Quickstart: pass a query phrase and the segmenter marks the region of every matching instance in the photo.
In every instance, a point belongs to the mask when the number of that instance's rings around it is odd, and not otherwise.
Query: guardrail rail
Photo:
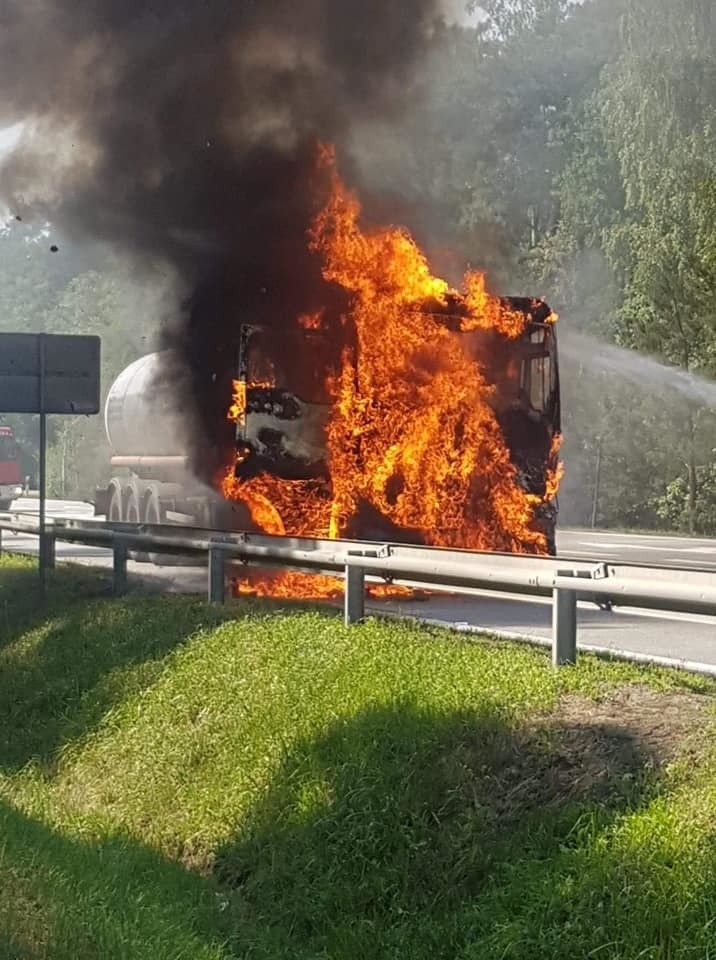
[[[119,596],[127,591],[127,562],[131,551],[204,558],[207,566],[207,598],[212,603],[225,603],[227,573],[240,564],[331,574],[345,579],[344,623],[356,624],[365,618],[365,578],[441,591],[513,593],[552,598],[552,660],[555,667],[577,662],[577,600],[585,599],[601,603],[716,616],[716,573],[707,571],[677,571],[652,567],[461,550],[390,543],[232,533],[173,525],[113,523],[95,518],[49,520],[41,548],[49,567],[54,565],[56,540],[106,547],[113,552],[113,592]],[[15,515],[0,515],[0,550],[3,531],[39,536],[38,523]]]

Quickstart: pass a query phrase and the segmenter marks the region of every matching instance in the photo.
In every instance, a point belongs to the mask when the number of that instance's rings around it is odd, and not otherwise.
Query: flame
[[[326,434],[330,481],[288,481],[266,474],[238,481],[232,464],[220,484],[226,498],[244,500],[256,525],[268,533],[329,537],[355,535],[353,525],[366,509],[420,541],[435,545],[529,553],[546,553],[546,538],[534,523],[536,508],[555,497],[562,470],[558,457],[559,438],[555,436],[544,497],[523,491],[493,408],[494,388],[486,382],[479,358],[471,354],[464,332],[493,331],[507,339],[519,338],[530,318],[489,293],[483,272],[467,272],[461,294],[431,272],[426,258],[407,231],[398,227],[366,230],[359,225],[361,209],[358,199],[339,179],[331,149],[323,148],[320,161],[331,182],[330,197],[309,231],[309,247],[322,258],[324,279],[342,287],[350,296],[349,324],[355,332],[354,342],[343,351],[341,369],[327,381],[332,407]],[[251,590],[286,596],[334,596],[337,580],[299,574],[272,575],[252,583]],[[246,411],[246,388],[236,383],[228,417],[239,422]],[[310,331],[322,327],[323,310],[297,318],[300,326]]]
[[[245,381],[239,380],[232,380],[232,401],[227,412],[227,419],[233,422],[242,422],[246,413],[248,389],[263,388],[269,388],[274,386],[274,382],[268,378],[263,380],[252,380],[248,385]]]
[[[366,592],[372,599],[381,600],[388,600],[399,599],[406,600],[423,599],[428,596],[428,592],[423,589],[418,589],[411,587],[389,583],[381,583],[377,584],[371,584],[366,587]]]
[[[564,466],[563,462],[559,457],[559,453],[563,438],[561,434],[556,434],[553,438],[548,459],[549,468],[548,466],[545,488],[544,502],[550,502],[555,499],[558,491],[561,480],[564,474]]]
[[[291,571],[270,571],[249,569],[244,577],[235,577],[231,584],[234,596],[246,596],[312,600],[338,599],[342,597],[344,588],[343,580],[329,575]],[[375,600],[407,600],[424,599],[429,595],[425,590],[389,583],[374,583],[366,585],[366,595]]]
[[[465,275],[464,282],[465,291],[464,300],[470,314],[462,321],[461,328],[464,332],[478,329],[485,330],[494,330],[511,339],[518,337],[524,331],[526,320],[525,316],[521,311],[511,310],[505,306],[496,298],[486,291],[486,278],[483,272],[470,272]]]
[[[252,569],[248,571],[245,577],[234,579],[232,583],[234,596],[248,596],[292,599],[299,598],[306,600],[339,598],[343,595],[343,580],[328,575],[290,571],[280,571],[270,572]]]
[[[227,419],[236,423],[243,418],[245,414],[247,401],[247,386],[245,382],[240,380],[232,380],[232,402],[227,412]]]
[[[320,310],[311,314],[303,314],[298,317],[298,322],[299,326],[306,330],[317,330],[321,329],[324,311]]]

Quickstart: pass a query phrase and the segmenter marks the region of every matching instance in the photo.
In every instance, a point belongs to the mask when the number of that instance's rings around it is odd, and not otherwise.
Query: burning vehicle
[[[461,293],[431,274],[425,255],[403,228],[363,228],[358,198],[343,185],[329,157],[331,195],[309,230],[308,245],[322,263],[323,281],[343,296],[281,325],[281,335],[264,318],[237,323],[231,350],[224,351],[220,384],[230,370],[234,398],[226,397],[226,436],[220,457],[223,467],[212,473],[182,452],[180,415],[169,404],[159,417],[160,392],[156,387],[161,355],[142,358],[122,373],[110,391],[105,412],[114,468],[124,468],[97,497],[98,510],[114,520],[161,522],[167,520],[299,536],[388,540],[511,552],[554,553],[559,474],[560,408],[555,316],[543,300],[492,296],[481,273],[467,272]]]
[[[553,554],[557,513],[556,498],[552,494],[556,479],[556,455],[560,434],[560,412],[557,346],[552,313],[546,303],[525,298],[500,298],[502,308],[525,317],[524,331],[512,342],[490,330],[461,335],[476,365],[481,357],[490,358],[485,373],[496,423],[506,445],[518,487],[535,500],[535,527],[545,535],[546,551]],[[270,337],[263,327],[242,325],[237,378],[234,385],[235,399],[229,414],[236,423],[236,460],[233,473],[221,484],[231,498],[247,495],[251,480],[261,477],[279,481],[303,482],[304,494],[314,483],[330,485],[330,467],[326,438],[332,415],[331,397],[325,383],[293,383],[291,373],[271,358]],[[355,538],[430,541],[429,531],[401,527],[376,514],[367,498],[342,534]],[[254,511],[263,513],[263,523],[276,533],[288,533],[279,508],[273,511],[268,501],[260,506],[254,501]],[[301,343],[295,345],[308,357],[325,352],[320,329],[304,331]],[[452,314],[426,314],[425,320],[459,330],[460,316]],[[457,529],[451,543],[461,540]]]

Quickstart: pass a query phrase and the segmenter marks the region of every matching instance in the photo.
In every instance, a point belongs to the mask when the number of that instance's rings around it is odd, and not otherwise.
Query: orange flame
[[[547,473],[545,488],[544,502],[550,502],[556,497],[561,480],[564,474],[564,463],[559,457],[559,453],[563,438],[561,434],[556,434],[553,438],[548,460],[549,465]]]
[[[244,578],[238,578],[233,581],[233,595],[242,596],[269,597],[291,599],[299,598],[307,600],[339,598],[343,592],[343,583],[341,579],[321,574],[286,571],[269,572],[260,570],[249,570]]]
[[[252,569],[247,571],[246,577],[236,577],[232,583],[234,596],[246,596],[312,600],[313,599],[337,599],[342,596],[344,587],[343,580],[329,575],[291,571],[270,571]],[[366,594],[373,600],[421,600],[428,596],[427,591],[390,583],[375,583],[366,585]]]
[[[318,330],[321,328],[324,312],[321,310],[311,314],[303,314],[298,317],[298,322],[299,326],[306,330]]]
[[[236,380],[232,380],[232,402],[227,412],[227,419],[231,421],[236,422],[243,418],[245,414],[247,401],[247,387],[245,381]]]
[[[470,315],[463,320],[461,328],[464,332],[477,329],[488,330],[492,329],[509,338],[517,338],[525,329],[525,317],[522,312],[508,309],[496,298],[487,292],[485,274],[480,272],[468,272],[464,279],[465,292],[464,299]]]
[[[396,227],[366,230],[359,225],[360,203],[337,176],[332,150],[324,149],[320,156],[332,183],[330,197],[309,231],[309,246],[322,257],[324,278],[343,287],[351,296],[350,319],[356,341],[343,352],[341,369],[327,384],[333,405],[326,435],[330,481],[288,481],[264,474],[246,481],[236,480],[232,466],[220,485],[226,498],[244,500],[256,524],[266,532],[325,537],[350,535],[352,522],[366,509],[425,543],[476,549],[537,553],[546,552],[546,536],[534,526],[535,509],[555,496],[561,474],[558,437],[553,444],[547,488],[543,497],[525,492],[517,482],[516,472],[490,400],[495,395],[461,332],[493,331],[511,340],[520,336],[528,320],[522,311],[512,310],[486,290],[484,273],[468,272],[462,295],[431,273],[426,258],[406,230]],[[257,588],[276,595],[315,596],[316,580],[302,590],[301,574],[284,574]],[[239,420],[246,408],[246,394],[237,383],[228,417]],[[323,311],[297,319],[304,329],[320,328]],[[333,595],[337,580],[318,585],[325,595]],[[443,321],[457,313],[457,332]]]

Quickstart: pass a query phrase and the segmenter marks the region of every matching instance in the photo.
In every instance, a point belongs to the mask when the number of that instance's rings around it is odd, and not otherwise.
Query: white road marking
[[[609,544],[609,549],[619,549],[643,551],[651,551],[663,553],[665,548],[662,546],[645,545],[623,542]],[[579,541],[579,546],[589,546],[604,549],[605,545],[595,541]],[[679,548],[670,544],[668,548],[675,552],[686,552],[685,548]]]
[[[632,540],[644,540],[652,542],[662,541],[666,543],[685,542],[696,544],[700,543],[712,545],[716,544],[716,538],[703,538],[681,537],[672,535],[646,534],[627,534],[614,531],[593,531],[563,530],[557,532],[557,539],[577,538],[584,536],[606,538],[622,538],[627,537]]]
[[[608,553],[605,554],[602,550],[596,555],[594,550],[590,551],[584,551],[568,550],[564,555],[558,554],[556,559],[568,561],[569,559],[576,558],[597,559],[602,560],[607,559],[616,561],[620,560],[618,554]]]

